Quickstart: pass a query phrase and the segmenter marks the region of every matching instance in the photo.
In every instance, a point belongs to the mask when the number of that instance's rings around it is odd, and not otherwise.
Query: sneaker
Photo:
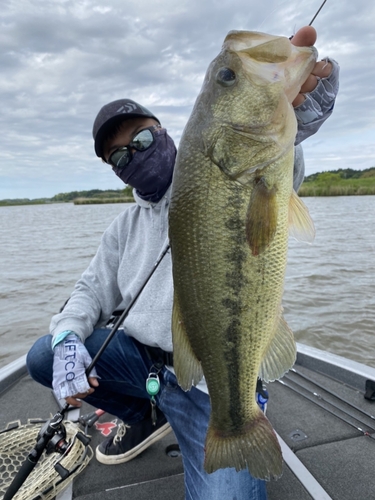
[[[118,427],[116,435],[105,440],[96,447],[96,459],[103,464],[110,465],[128,462],[137,456],[151,445],[164,437],[172,430],[163,413],[158,409],[156,409],[157,415],[156,425],[152,425],[151,415],[140,422],[130,426],[121,422]]]

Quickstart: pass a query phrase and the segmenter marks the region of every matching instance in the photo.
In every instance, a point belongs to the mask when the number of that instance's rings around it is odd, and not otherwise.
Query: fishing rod
[[[312,380],[302,373],[294,368],[293,367],[290,371],[294,373],[305,380],[306,380],[310,383],[323,390],[332,396],[351,407],[357,411],[361,413],[367,417],[373,420],[375,420],[375,416],[369,413],[350,402],[340,397],[339,395],[323,386],[317,382]]]
[[[69,450],[69,443],[65,440],[66,434],[65,428],[62,422],[65,414],[71,407],[67,402],[54,416],[45,423],[37,437],[37,442],[21,466],[5,494],[2,500],[11,500],[26,480],[37,464],[45,449],[49,453],[55,451],[65,455]],[[86,376],[88,376],[119,328],[126,318],[130,311],[170,248],[169,242],[167,244],[144,281],[138,291],[128,305],[115,322],[108,336],[88,367],[86,371]],[[86,446],[90,443],[90,438],[84,434],[79,432],[76,436]],[[57,466],[56,470],[65,479],[67,471],[60,464],[56,464]]]
[[[307,395],[300,392],[299,390],[287,383],[283,380],[277,380],[277,382],[295,392],[324,410],[334,416],[346,423],[360,432],[364,435],[369,437],[374,440],[375,438],[368,430],[364,430],[363,428],[358,426],[352,422],[341,416],[336,413],[317,401],[317,399],[324,399],[320,397],[317,394],[310,391],[304,387],[294,381],[292,381],[301,387],[303,387],[308,393],[313,394],[313,398]],[[366,425],[361,421],[326,400],[323,401],[337,408],[344,413],[350,417],[364,425]],[[374,432],[375,430],[371,428],[368,428]]]
[[[322,9],[327,0],[324,0],[320,7],[309,24],[310,27]]]

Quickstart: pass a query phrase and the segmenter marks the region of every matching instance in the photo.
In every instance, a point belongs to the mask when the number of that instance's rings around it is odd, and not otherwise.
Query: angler
[[[173,289],[170,253],[166,255],[134,304],[123,324],[101,355],[87,378],[85,372],[109,334],[106,323],[115,309],[127,307],[133,300],[168,240],[168,213],[171,197],[171,184],[177,151],[174,142],[159,118],[151,111],[131,99],[122,98],[102,106],[94,122],[93,131],[95,153],[123,182],[132,186],[136,204],[119,215],[104,233],[96,255],[76,285],[64,310],[52,318],[50,334],[39,339],[29,352],[27,362],[31,377],[47,387],[53,387],[59,397],[64,397],[68,403],[79,406],[82,399],[116,416],[124,422],[115,438],[108,438],[97,447],[96,457],[102,464],[111,465],[129,461],[173,429],[179,442],[184,463],[186,498],[196,500],[211,498],[265,499],[265,481],[254,479],[246,469],[236,473],[235,468],[225,468],[209,474],[204,470],[204,443],[210,412],[210,403],[205,380],[187,392],[180,388],[173,369],[174,359],[171,328]],[[333,59],[327,59],[326,63],[317,63],[295,100],[298,127],[294,163],[294,184],[297,191],[304,177],[304,164],[300,142],[317,131],[323,122],[331,115],[338,88],[338,65]],[[64,356],[60,351],[65,338],[77,346],[77,355],[74,381],[68,382],[61,375],[61,366],[65,366]],[[306,46],[315,34],[314,28],[305,28],[296,33],[292,41],[295,46]],[[146,382],[156,366],[160,383],[159,392],[152,397],[146,390]]]

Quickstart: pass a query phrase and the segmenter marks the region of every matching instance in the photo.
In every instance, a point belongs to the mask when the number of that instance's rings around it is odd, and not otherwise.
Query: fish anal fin
[[[259,377],[266,382],[270,382],[280,378],[294,365],[296,358],[296,346],[293,333],[280,312],[279,320],[276,332],[261,363],[259,373]]]
[[[314,239],[315,235],[315,228],[307,207],[299,197],[295,191],[293,191],[289,203],[289,234],[298,240],[303,241],[308,243],[312,243]]]
[[[174,297],[172,317],[172,330],[173,346],[174,368],[178,382],[182,389],[186,391],[191,389],[192,385],[197,385],[203,376],[203,372],[201,364],[195,355],[190,344],[181,316],[176,293],[174,293]]]
[[[246,218],[246,235],[247,241],[252,251],[253,255],[258,255],[263,252],[272,240],[275,234],[277,226],[277,218],[276,187],[269,188],[263,176],[256,179],[254,188],[251,195]]]
[[[204,467],[207,472],[211,473],[220,468],[233,467],[238,471],[247,468],[253,477],[265,480],[281,477],[282,471],[282,454],[277,437],[270,423],[258,407],[254,418],[240,430],[232,433],[227,432],[221,432],[213,427],[211,421],[208,428],[205,445],[205,456]]]

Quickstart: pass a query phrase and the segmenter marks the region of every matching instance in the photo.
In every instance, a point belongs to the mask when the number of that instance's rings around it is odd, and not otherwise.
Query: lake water
[[[303,198],[316,225],[317,234],[313,245],[308,245],[291,239],[283,304],[287,321],[293,330],[297,341],[353,359],[375,367],[375,196],[326,198]],[[26,353],[37,337],[47,332],[51,316],[59,310],[69,296],[74,284],[95,254],[102,233],[117,214],[128,207],[123,204],[92,205],[54,204],[33,206],[0,207],[0,277],[0,367]]]

